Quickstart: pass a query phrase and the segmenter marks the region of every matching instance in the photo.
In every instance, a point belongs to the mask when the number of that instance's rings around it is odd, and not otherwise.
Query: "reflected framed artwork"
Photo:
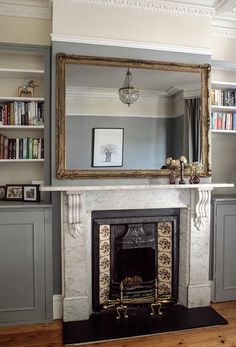
[[[93,147],[92,160],[92,167],[123,167],[123,152],[124,132],[124,128],[93,128],[93,144],[92,149]]]

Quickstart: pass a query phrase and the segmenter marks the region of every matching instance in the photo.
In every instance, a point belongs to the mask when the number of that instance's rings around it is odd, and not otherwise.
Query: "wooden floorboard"
[[[236,347],[236,301],[229,302],[212,304],[212,307],[221,314],[224,318],[228,320],[229,324],[225,325],[181,331],[169,333],[164,333],[155,335],[129,339],[88,344],[79,346],[88,347],[178,347],[217,347],[221,346],[228,347]],[[62,325],[61,321],[54,321],[53,323],[28,325],[24,326],[10,327],[0,327],[0,347],[63,347],[62,332]],[[77,345],[70,345],[70,347],[73,347]]]

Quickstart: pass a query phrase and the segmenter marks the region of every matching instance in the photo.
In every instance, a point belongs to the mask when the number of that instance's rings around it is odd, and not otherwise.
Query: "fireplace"
[[[165,184],[163,180],[156,183],[142,184],[139,180],[138,184],[116,185],[42,187],[42,191],[61,191],[62,246],[63,317],[63,321],[68,322],[88,320],[92,313],[94,304],[93,295],[92,243],[92,211],[125,210],[142,210],[167,209],[171,208],[179,210],[179,233],[178,304],[188,308],[194,308],[208,306],[211,298],[211,288],[212,284],[209,280],[209,247],[210,225],[210,204],[211,192],[213,188],[232,187],[232,184],[219,184],[203,183],[196,185],[173,185]]]
[[[92,285],[93,311],[99,311],[109,306],[115,305],[119,302],[121,295],[121,285],[123,302],[128,305],[153,304],[156,295],[159,302],[178,302],[178,276],[179,262],[178,258],[179,248],[179,209],[141,209],[139,210],[132,210],[92,211],[92,256],[92,265],[93,281]]]

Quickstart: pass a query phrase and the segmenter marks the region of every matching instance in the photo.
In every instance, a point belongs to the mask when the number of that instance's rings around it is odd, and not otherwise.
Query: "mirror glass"
[[[208,100],[207,95],[208,71],[206,67],[164,63],[105,59],[91,57],[67,56],[60,54],[57,61],[58,103],[58,177],[65,178],[96,177],[152,177],[168,174],[165,162],[168,157],[176,159],[184,155],[189,162],[197,161],[203,164],[202,174],[209,174],[208,156],[206,147],[208,136]],[[118,92],[124,83],[128,68],[135,86],[139,91],[138,99],[132,104],[127,105],[120,100]]]

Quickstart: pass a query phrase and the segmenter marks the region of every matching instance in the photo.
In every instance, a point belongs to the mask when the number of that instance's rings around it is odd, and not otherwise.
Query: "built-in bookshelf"
[[[49,156],[50,152],[49,127],[50,122],[49,111],[49,101],[50,97],[49,88],[50,84],[49,77],[49,67],[50,60],[48,47],[19,45],[11,46],[2,44],[0,47],[0,147],[0,158],[1,168],[0,185],[13,184],[32,184],[33,181],[38,181],[50,184],[50,160]],[[19,94],[19,87],[26,87],[31,80],[35,80],[37,84],[32,93]]]
[[[216,82],[212,82],[211,97],[211,128],[212,132],[226,134],[232,133],[236,132],[236,83],[219,82],[215,81]]]

